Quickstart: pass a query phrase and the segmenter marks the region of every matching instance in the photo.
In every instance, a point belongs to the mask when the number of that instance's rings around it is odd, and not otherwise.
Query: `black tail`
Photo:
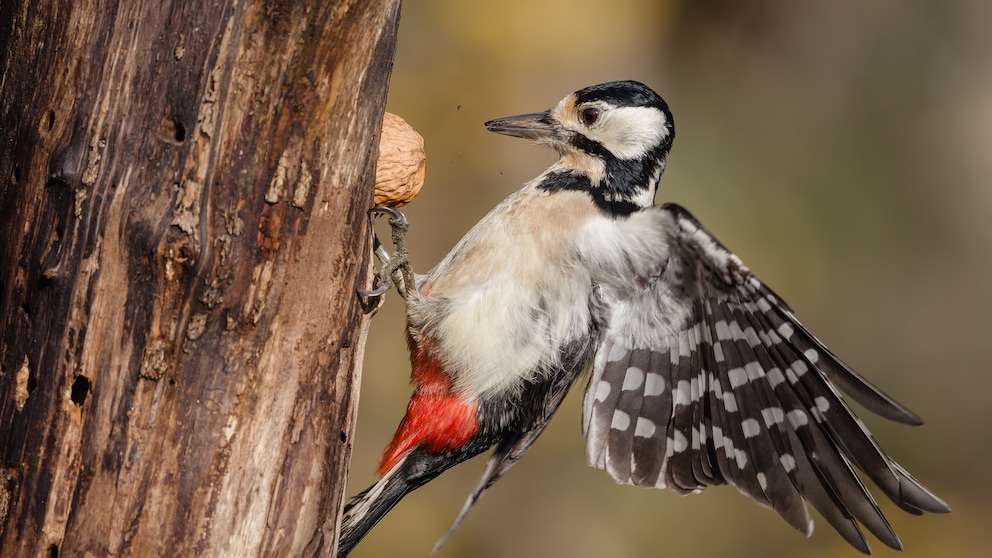
[[[337,554],[338,558],[344,558],[381,519],[389,511],[409,492],[414,489],[408,483],[403,473],[405,458],[384,475],[381,480],[356,496],[345,506],[343,516]]]
[[[338,558],[345,558],[364,537],[406,494],[421,486],[438,475],[448,467],[438,469],[432,474],[424,475],[426,453],[418,448],[406,455],[376,483],[354,497],[344,508],[337,554]],[[437,467],[425,467],[433,470]]]
[[[433,454],[419,447],[412,450],[387,472],[383,476],[378,482],[356,496],[345,507],[342,518],[341,532],[338,544],[338,558],[345,558],[373,527],[408,493],[422,486],[453,466],[484,451],[494,443],[478,437],[472,440],[461,448],[440,454]]]

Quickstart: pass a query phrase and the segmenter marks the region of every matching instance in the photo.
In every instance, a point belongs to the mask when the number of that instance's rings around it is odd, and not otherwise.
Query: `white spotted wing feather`
[[[866,381],[837,358],[798,322],[789,307],[680,207],[670,204],[647,210],[668,212],[670,219],[669,256],[662,275],[628,300],[612,300],[609,325],[596,357],[584,404],[584,426],[589,464],[607,471],[617,482],[689,493],[726,482],[780,514],[790,525],[809,535],[813,525],[804,502],[808,502],[851,544],[865,553],[869,550],[858,522],[891,548],[900,548],[901,544],[856,473],[858,468],[900,507],[912,513],[949,511],[948,507],[884,453],[841,396],[840,389],[873,412],[900,422],[919,425],[920,419]],[[661,315],[655,320],[645,319],[644,311],[662,313],[675,307],[688,318],[674,326]]]

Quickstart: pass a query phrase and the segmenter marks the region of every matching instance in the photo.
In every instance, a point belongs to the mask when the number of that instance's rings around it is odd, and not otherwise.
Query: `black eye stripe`
[[[580,133],[574,133],[569,139],[568,143],[584,152],[597,157],[601,159],[606,160],[615,158],[613,154],[602,144]]]

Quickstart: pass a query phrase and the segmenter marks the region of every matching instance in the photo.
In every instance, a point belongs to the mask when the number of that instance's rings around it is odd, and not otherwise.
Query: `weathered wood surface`
[[[5,0],[0,7],[0,532],[0,556],[282,556],[332,553],[353,429],[355,394],[352,382],[360,367],[367,320],[353,291],[368,281],[368,223],[377,141],[395,46],[399,0],[321,2],[158,0],[118,2]]]

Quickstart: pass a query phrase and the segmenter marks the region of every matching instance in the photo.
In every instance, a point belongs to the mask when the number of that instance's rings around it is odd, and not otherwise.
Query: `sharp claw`
[[[374,206],[369,211],[369,215],[380,214],[384,214],[389,216],[390,224],[400,224],[404,225],[408,224],[407,218],[406,218],[404,213],[396,208],[383,206]]]
[[[360,295],[367,298],[375,298],[384,295],[391,288],[391,284],[384,284],[378,288],[371,290],[367,290],[357,289],[356,292]]]
[[[401,296],[405,299],[408,294],[408,288],[415,285],[404,240],[409,224],[403,212],[395,208],[382,206],[375,206],[369,210],[369,215],[374,217],[376,214],[387,215],[392,232],[391,236],[395,250],[393,256],[389,255],[373,231],[374,247],[374,253],[382,266],[375,278],[383,285],[371,290],[355,290],[360,295],[367,298],[377,298],[385,294],[394,284]]]

